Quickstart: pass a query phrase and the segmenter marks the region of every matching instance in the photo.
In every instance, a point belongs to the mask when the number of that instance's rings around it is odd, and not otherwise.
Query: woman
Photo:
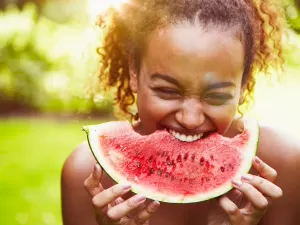
[[[106,87],[117,89],[116,98],[121,110],[132,119],[138,119],[134,129],[141,134],[149,134],[158,129],[170,128],[184,135],[204,134],[208,132],[218,132],[225,136],[231,137],[239,133],[242,121],[236,119],[237,112],[243,113],[243,107],[251,101],[255,82],[254,75],[258,72],[266,75],[273,69],[280,70],[282,66],[281,31],[281,12],[271,0],[257,1],[249,0],[132,0],[123,6],[121,11],[111,10],[99,20],[99,26],[104,30],[104,45],[99,49],[102,65],[100,73],[101,80]],[[70,156],[65,163],[62,174],[62,199],[63,219],[65,225],[111,225],[115,224],[132,225],[143,224],[166,225],[204,225],[221,224],[244,225],[294,225],[299,223],[300,176],[300,146],[298,142],[275,128],[260,124],[260,139],[257,156],[253,161],[253,166],[249,175],[244,176],[239,180],[233,179],[232,183],[235,189],[220,198],[196,204],[176,205],[147,200],[143,196],[130,194],[130,186],[116,185],[101,169],[96,163],[86,143],[79,146]],[[132,112],[131,107],[136,102],[138,114]]]

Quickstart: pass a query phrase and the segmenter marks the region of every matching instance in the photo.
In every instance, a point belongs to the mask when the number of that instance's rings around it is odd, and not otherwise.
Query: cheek
[[[171,113],[176,111],[178,106],[178,102],[174,101],[165,101],[161,99],[160,99],[156,96],[152,94],[150,90],[144,90],[139,92],[137,100],[137,105],[139,113],[140,118],[143,119],[148,122],[149,120],[154,121],[158,121],[163,119],[168,115]]]
[[[209,116],[214,123],[217,129],[220,134],[224,134],[228,129],[233,121],[236,115],[237,111],[238,104],[236,103],[232,103],[234,104],[226,105],[221,107],[211,108],[211,109],[207,111],[207,115],[209,115]]]

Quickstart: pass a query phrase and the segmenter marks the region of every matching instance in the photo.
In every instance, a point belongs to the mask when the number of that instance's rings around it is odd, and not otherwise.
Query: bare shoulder
[[[87,142],[83,142],[85,143],[80,144],[68,157],[65,162],[62,173],[63,178],[64,177],[71,177],[76,174],[76,178],[82,177],[86,177],[90,174],[92,170],[94,165],[96,162],[92,154],[89,150],[89,147]]]
[[[295,166],[299,166],[300,160],[300,139],[294,134],[286,129],[273,125],[260,122],[260,133],[258,149],[258,155],[262,158],[267,162],[277,166],[281,168],[295,168]]]
[[[93,170],[95,164],[97,163],[92,154],[86,141],[77,147],[69,156],[66,160],[64,164],[62,169],[61,180],[61,193],[62,215],[64,225],[80,225],[84,224],[89,225],[95,225],[97,224],[95,220],[94,211],[92,205],[92,201],[91,197],[87,192],[84,187],[84,181],[89,177]],[[108,177],[104,172],[100,183],[105,187],[109,186],[112,181]]]
[[[277,178],[276,183],[283,191],[283,197],[273,203],[262,224],[270,224],[274,225],[281,224],[297,224],[300,218],[299,215],[300,205],[299,207],[300,191],[299,193],[300,185],[300,139],[290,131],[268,124],[260,123],[260,134],[258,148],[258,156],[269,165],[276,170],[278,175]]]
[[[63,167],[62,174],[62,178],[69,179],[86,179],[92,171],[94,166],[96,162],[90,150],[87,142],[84,142],[81,144],[76,148],[74,150],[68,157],[65,162]]]
[[[94,157],[91,151],[87,142],[84,142],[78,146],[69,156],[66,160],[63,167],[62,174],[62,180],[64,180],[80,183],[82,186],[84,181],[92,172],[94,167],[97,162]],[[102,182],[103,186],[108,186],[112,184],[112,182],[105,172],[104,174],[103,172]]]

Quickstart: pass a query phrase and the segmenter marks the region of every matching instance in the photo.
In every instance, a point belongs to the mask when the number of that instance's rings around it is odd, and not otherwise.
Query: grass
[[[69,153],[81,142],[85,139],[85,135],[81,130],[81,126],[85,124],[98,123],[100,121],[63,121],[32,119],[8,119],[4,120],[0,120],[0,128],[1,132],[0,143],[0,208],[0,224],[7,225],[17,225],[21,224],[38,225],[55,225],[62,224],[61,220],[60,205],[60,175],[62,166]]]

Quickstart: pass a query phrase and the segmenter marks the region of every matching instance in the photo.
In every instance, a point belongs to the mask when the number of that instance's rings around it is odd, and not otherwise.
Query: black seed
[[[170,162],[170,157],[167,157],[167,161],[166,159],[168,165],[172,165],[171,160]]]
[[[152,174],[154,173],[154,169],[152,167],[150,170],[151,175]]]
[[[137,162],[137,167],[140,168],[140,162]]]
[[[185,153],[184,158],[185,162],[188,158],[188,153]]]
[[[153,156],[150,156],[149,161],[149,163],[151,163],[153,159]]]
[[[135,151],[135,155],[138,155],[139,154],[138,151]]]
[[[161,171],[160,168],[157,172],[158,175],[161,175]]]
[[[200,162],[201,167],[203,164],[204,166],[204,161],[205,161],[203,157],[201,157]]]
[[[182,156],[180,155],[179,154],[177,158],[177,162],[179,162],[180,163],[182,159],[181,160]]]
[[[223,166],[220,168],[221,172],[224,172],[225,170],[225,168]]]
[[[169,173],[167,171],[165,175],[167,177],[169,177]]]

